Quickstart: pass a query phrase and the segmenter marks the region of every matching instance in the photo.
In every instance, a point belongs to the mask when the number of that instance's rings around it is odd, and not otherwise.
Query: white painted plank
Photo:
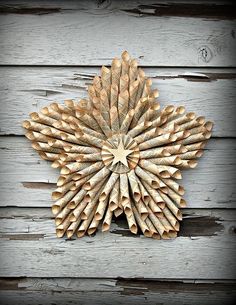
[[[51,196],[52,190],[55,186],[47,183],[56,183],[59,171],[51,168],[49,162],[40,159],[36,152],[31,148],[30,143],[25,137],[0,137],[0,154],[1,166],[0,170],[1,198],[0,206],[45,207],[50,207],[52,203]],[[228,139],[211,139],[207,146],[204,154],[199,161],[198,167],[192,170],[184,171],[183,176],[183,180],[179,182],[185,187],[186,191],[185,198],[189,208],[231,208],[235,207],[236,198],[234,189],[235,173],[235,157],[236,141]]]
[[[209,19],[203,14],[202,18],[196,18],[172,16],[158,16],[152,7],[138,7],[146,2],[145,1],[130,7],[130,11],[124,11],[128,8],[122,1],[110,8],[109,3],[99,6],[97,2],[93,5],[83,4],[77,9],[62,9],[59,4],[56,9],[29,11],[17,12],[17,8],[12,14],[2,14],[0,24],[1,31],[0,38],[0,63],[6,65],[96,65],[109,64],[111,59],[126,49],[134,56],[140,58],[141,64],[149,66],[220,66],[231,67],[235,65],[234,56],[236,45],[234,37],[235,25],[234,20],[220,20],[213,14]],[[49,7],[51,2],[47,2]]]
[[[30,112],[39,110],[53,101],[57,100],[61,102],[65,99],[70,98],[80,98],[87,95],[87,86],[91,81],[92,77],[99,72],[99,68],[59,68],[35,67],[31,68],[15,67],[0,67],[0,91],[1,95],[0,100],[1,105],[0,110],[0,134],[23,134],[24,130],[21,126],[22,121],[27,118]],[[160,92],[160,96],[159,100],[162,106],[169,104],[180,105],[185,105],[188,111],[194,111],[199,115],[205,115],[207,119],[215,121],[213,135],[217,137],[234,137],[236,133],[236,126],[234,123],[234,113],[236,113],[236,93],[234,89],[236,85],[235,70],[213,69],[176,69],[146,68],[145,71],[148,76],[152,77],[153,81],[153,88],[158,88]]]
[[[106,305],[110,305],[112,299],[112,305],[125,304],[129,305],[158,304],[165,304],[172,305],[185,303],[191,305],[205,304],[206,299],[208,305],[231,305],[236,294],[234,285],[232,283],[218,284],[214,284],[206,283],[202,284],[169,282],[163,281],[145,281],[141,280],[137,281],[128,280],[98,279],[57,279],[28,278],[24,279],[6,279],[0,280],[0,296],[5,305],[19,304],[32,305],[44,304],[48,305],[55,304]]]
[[[2,234],[0,243],[1,249],[0,257],[1,261],[0,276],[5,277],[16,277],[20,276],[35,277],[72,277],[115,278],[119,277],[132,278],[140,277],[150,279],[164,278],[173,279],[179,278],[186,279],[234,279],[234,272],[236,265],[234,258],[236,254],[235,237],[232,228],[235,222],[235,211],[208,211],[200,210],[193,212],[192,217],[214,218],[220,229],[208,237],[205,231],[201,237],[201,232],[195,237],[183,236],[171,241],[159,241],[146,238],[135,237],[133,238],[125,233],[125,229],[119,228],[118,224],[113,224],[113,231],[105,234],[99,232],[93,237],[86,237],[69,241],[65,239],[58,239],[52,234],[53,220],[15,217],[13,226],[8,224],[13,223],[12,219],[2,219]],[[28,232],[22,235],[22,225],[24,221],[28,228]],[[39,239],[33,234],[43,234]],[[6,232],[10,226],[10,234]],[[197,222],[194,229],[197,230]],[[205,224],[208,225],[208,219]]]

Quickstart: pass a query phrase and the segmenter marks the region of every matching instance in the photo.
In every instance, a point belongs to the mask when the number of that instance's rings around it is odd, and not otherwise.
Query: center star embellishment
[[[127,156],[133,152],[133,150],[125,149],[124,145],[122,140],[120,140],[118,145],[117,148],[113,149],[109,148],[106,149],[109,150],[111,152],[114,157],[112,165],[114,165],[119,162],[120,162],[126,166],[126,167],[130,167],[128,166],[127,157]]]

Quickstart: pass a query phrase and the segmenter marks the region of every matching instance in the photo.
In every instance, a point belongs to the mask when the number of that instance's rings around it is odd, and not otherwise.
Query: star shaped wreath
[[[52,199],[56,201],[52,206],[52,211],[55,216],[56,230],[57,237],[61,237],[66,233],[69,239],[75,234],[80,237],[93,234],[102,222],[102,231],[109,231],[113,215],[117,218],[121,213],[125,214],[129,228],[132,233],[137,234],[139,227],[144,235],[148,237],[167,239],[176,237],[179,230],[179,221],[183,219],[180,208],[185,207],[186,203],[182,197],[185,189],[175,181],[181,179],[181,169],[194,168],[197,164],[197,160],[203,153],[203,148],[210,137],[213,123],[208,121],[203,117],[198,117],[192,112],[186,113],[183,106],[176,107],[170,105],[162,109],[156,100],[159,95],[158,91],[151,89],[152,80],[145,77],[144,71],[138,67],[136,60],[131,58],[125,50],[120,61],[117,57],[112,61],[111,68],[102,67],[100,76],[94,76],[93,84],[88,87],[89,98],[77,102],[73,100],[66,100],[64,105],[53,103],[42,109],[40,113],[34,112],[30,114],[31,120],[23,121],[23,127],[27,129],[26,136],[32,142],[32,146],[43,159],[52,161],[52,168],[60,168],[60,174],[57,184],[57,188],[52,194]]]

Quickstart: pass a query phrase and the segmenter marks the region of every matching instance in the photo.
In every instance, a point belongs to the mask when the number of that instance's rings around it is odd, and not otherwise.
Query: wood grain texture
[[[221,9],[213,5],[205,5],[195,8],[189,4],[187,7],[165,7],[152,5],[144,1],[134,1],[129,5],[124,5],[125,1],[93,1],[86,5],[84,0],[81,5],[60,6],[60,2],[56,5],[49,1],[44,2],[44,6],[40,5],[34,5],[21,9],[13,4],[2,5],[2,14],[0,24],[1,31],[0,38],[0,63],[6,65],[95,65],[110,64],[111,59],[126,49],[135,57],[140,59],[142,65],[151,66],[218,66],[231,67],[235,65],[235,53],[236,47],[235,34],[235,23],[231,15],[234,8]],[[207,12],[201,15],[203,11]]]
[[[235,211],[207,210],[186,211],[185,215],[186,219],[199,217],[201,219],[213,218],[217,225],[214,232],[210,231],[208,236],[205,231],[202,237],[200,231],[197,236],[186,234],[174,240],[168,241],[154,241],[150,239],[132,236],[128,231],[128,225],[121,222],[113,223],[111,232],[106,234],[98,232],[95,237],[89,237],[71,240],[55,238],[53,219],[35,217],[37,211],[33,211],[33,218],[30,214],[32,209],[27,209],[23,217],[4,218],[4,213],[1,213],[1,239],[0,243],[1,249],[0,258],[1,264],[0,277],[8,276],[17,277],[21,276],[34,277],[82,277],[115,278],[119,277],[132,278],[140,277],[150,279],[164,278],[173,279],[179,278],[186,279],[233,279],[236,265],[234,258],[236,254],[235,247]],[[37,238],[35,234],[42,234]]]
[[[0,137],[0,157],[1,161],[0,178],[1,190],[2,192],[0,206],[45,207],[50,207],[52,203],[51,196],[52,189],[55,189],[55,184],[59,175],[59,171],[50,167],[50,163],[41,159],[35,151],[31,148],[30,143],[25,137]],[[235,157],[236,141],[232,139],[211,139],[205,149],[205,153],[199,161],[198,167],[192,170],[183,172],[183,180],[179,182],[185,187],[186,191],[185,198],[189,208],[234,208],[236,199],[234,187],[235,175]]]
[[[167,305],[183,304],[183,299],[185,304],[194,305],[204,304],[215,305],[231,305],[236,295],[235,284],[230,282],[226,283],[207,283],[199,281],[187,282],[154,281],[115,279],[76,279],[70,278],[66,279],[60,278],[51,279],[43,278],[30,278],[22,279],[0,279],[0,298],[5,305],[20,304],[31,305],[35,305],[40,303],[48,305],[55,304],[105,305],[110,305],[112,299],[112,304],[116,305],[121,304],[135,305],[152,304],[157,304],[156,302]]]
[[[72,98],[81,98],[87,95],[87,87],[94,76],[100,72],[100,68],[94,68],[80,67],[76,68],[36,67],[0,67],[0,91],[1,95],[0,100],[0,134],[23,134],[24,130],[21,126],[23,120],[28,118],[30,112],[34,111],[38,111],[43,107],[56,100],[61,102],[65,99]],[[215,124],[213,132],[213,136],[218,137],[234,137],[236,133],[236,125],[234,124],[236,109],[235,98],[236,100],[236,69],[206,69],[201,68],[191,69],[179,69],[145,68],[145,73],[153,79],[153,88],[158,88],[160,93],[159,101],[163,107],[169,104],[180,105],[184,105],[188,111],[193,111],[200,115],[204,115],[209,120],[213,120]]]

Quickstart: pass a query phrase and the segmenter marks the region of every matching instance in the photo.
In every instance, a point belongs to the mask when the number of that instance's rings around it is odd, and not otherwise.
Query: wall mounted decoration
[[[178,222],[183,219],[180,209],[187,205],[183,198],[184,190],[177,181],[181,178],[181,170],[196,167],[198,158],[202,156],[206,140],[210,138],[213,123],[208,121],[203,117],[198,117],[192,112],[186,112],[184,107],[170,105],[161,110],[157,100],[159,92],[151,89],[152,80],[146,77],[144,71],[138,67],[136,60],[131,58],[125,50],[122,55],[121,60],[115,58],[112,62],[111,68],[102,67],[100,76],[95,76],[92,83],[88,88],[88,99],[83,99],[78,102],[71,100],[66,100],[64,105],[53,103],[43,109],[38,113],[34,112],[30,114],[30,120],[23,121],[23,127],[27,129],[26,136],[32,142],[32,146],[39,154],[41,158],[52,161],[52,167],[60,169],[60,174],[57,184],[57,188],[52,194],[53,203],[52,211],[55,216],[56,230],[57,237],[62,237],[65,233],[69,239],[75,234],[80,237],[93,234],[101,223],[102,231],[108,231],[110,227],[113,216],[117,217],[124,212],[131,233],[137,234],[139,229],[147,237],[167,239],[176,237],[180,227]]]

